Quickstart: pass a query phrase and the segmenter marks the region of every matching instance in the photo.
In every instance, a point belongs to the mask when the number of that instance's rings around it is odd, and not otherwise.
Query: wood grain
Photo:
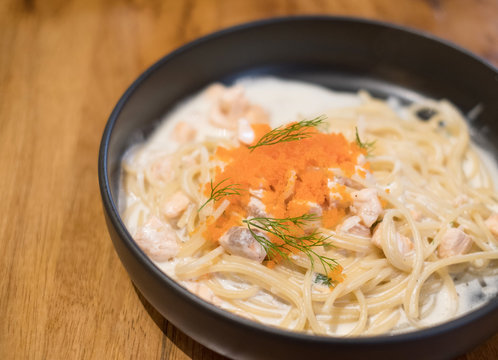
[[[384,20],[424,30],[454,42],[475,52],[494,64],[498,64],[498,2],[493,0],[468,1],[462,0],[401,1],[381,0],[294,1],[286,0],[263,1],[143,0],[71,0],[3,0],[0,5],[0,238],[2,252],[0,267],[0,359],[222,359],[175,328],[150,307],[135,290],[114,251],[105,226],[97,180],[97,157],[99,141],[110,111],[128,85],[144,70],[162,55],[191,40],[221,28],[248,21],[276,16],[300,14],[324,14],[349,15]],[[461,358],[466,359],[498,359],[498,335]]]

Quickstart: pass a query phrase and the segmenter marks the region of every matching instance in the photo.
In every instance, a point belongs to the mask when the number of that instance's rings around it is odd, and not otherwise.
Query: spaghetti
[[[180,106],[146,143],[135,146],[124,156],[121,211],[124,221],[140,247],[170,276],[202,298],[216,305],[252,320],[287,329],[325,335],[355,336],[408,331],[446,321],[483,303],[497,294],[498,274],[498,197],[482,153],[470,141],[467,125],[457,110],[449,102],[428,100],[407,106],[375,99],[363,91],[355,95],[337,94],[310,84],[266,78],[244,80],[233,88],[215,84]]]

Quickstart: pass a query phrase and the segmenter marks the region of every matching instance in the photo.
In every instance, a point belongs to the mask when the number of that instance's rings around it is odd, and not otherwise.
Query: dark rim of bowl
[[[228,320],[235,325],[244,327],[271,335],[299,341],[314,343],[333,344],[344,343],[353,345],[392,344],[425,339],[438,335],[442,335],[456,328],[463,327],[477,320],[498,309],[498,296],[477,309],[444,323],[419,330],[398,334],[373,336],[369,337],[340,337],[316,335],[286,330],[258,323],[233,314],[201,299],[183,287],[159,269],[138,246],[130,235],[121,219],[117,206],[111,194],[108,173],[108,148],[111,135],[116,121],[119,116],[124,105],[139,86],[159,68],[165,65],[172,58],[198,45],[223,36],[227,34],[278,23],[300,21],[321,21],[350,22],[369,25],[387,29],[392,29],[418,36],[460,52],[492,70],[498,75],[498,69],[489,62],[467,50],[453,43],[422,31],[381,21],[345,16],[307,15],[303,16],[291,16],[271,18],[241,24],[217,31],[194,40],[180,47],[161,58],[143,72],[128,88],[119,100],[112,112],[105,127],[100,146],[98,160],[98,175],[101,194],[104,206],[119,236],[144,266],[150,270],[152,274],[191,302],[223,319]]]

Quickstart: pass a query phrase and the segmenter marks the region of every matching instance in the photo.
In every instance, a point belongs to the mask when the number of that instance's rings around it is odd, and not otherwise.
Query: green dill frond
[[[280,256],[285,259],[289,259],[289,254],[296,252],[301,252],[308,257],[313,269],[317,258],[326,273],[335,269],[337,264],[336,260],[326,256],[318,254],[314,249],[320,246],[329,245],[328,238],[324,236],[315,230],[309,234],[299,235],[293,235],[291,227],[293,224],[299,230],[303,231],[303,226],[310,222],[316,221],[320,218],[313,214],[304,214],[298,217],[290,217],[281,219],[265,217],[257,217],[243,220],[243,223],[247,224],[248,228],[252,235],[264,248],[269,258]],[[282,240],[281,244],[274,243],[259,233],[255,230],[259,230],[273,235]]]
[[[221,187],[223,183],[230,179],[226,178],[218,183],[216,186],[213,186],[213,181],[210,182],[211,192],[210,196],[206,202],[202,204],[198,211],[199,212],[211,201],[215,202],[226,196],[235,195],[241,195],[240,192],[246,189],[236,187],[241,185],[239,184],[229,184],[223,187]]]
[[[356,126],[355,128],[356,142],[359,147],[366,150],[370,154],[373,149],[375,145],[376,141],[368,142],[362,142],[359,136],[358,129]]]
[[[272,145],[285,142],[295,141],[311,137],[313,133],[309,129],[313,127],[317,127],[323,124],[326,118],[325,114],[311,120],[304,120],[284,127],[280,126],[274,129],[262,136],[260,140],[255,145],[248,147],[252,151],[256,148],[262,146]]]
[[[314,281],[317,284],[325,285],[330,287],[333,286],[333,282],[331,278],[327,276],[320,273],[316,273]]]

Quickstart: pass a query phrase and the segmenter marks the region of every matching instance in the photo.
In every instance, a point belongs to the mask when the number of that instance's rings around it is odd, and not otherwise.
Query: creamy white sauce
[[[245,94],[249,101],[262,107],[270,115],[271,127],[276,127],[286,123],[304,118],[311,118],[321,115],[334,108],[348,107],[360,104],[361,100],[356,94],[338,93],[316,85],[295,81],[284,80],[273,78],[246,78],[237,82],[245,88]],[[195,126],[197,131],[196,140],[199,141],[208,137],[233,137],[233,133],[214,126],[207,121],[200,119],[205,119],[211,105],[210,101],[201,93],[190,98],[178,106],[166,116],[165,121],[154,133],[145,146],[152,152],[173,152],[178,146],[171,135],[176,124],[181,121],[185,121]],[[456,279],[456,288],[459,295],[459,302],[456,315],[463,314],[484,304],[498,294],[498,279],[497,274],[486,276],[474,274],[465,274]],[[431,325],[446,321],[455,316],[448,290],[443,286],[434,298],[432,303],[426,305],[433,308],[420,325]],[[289,306],[284,301],[280,301],[264,291],[260,291],[256,297],[281,309],[283,315],[289,310]],[[492,174],[493,178],[498,179],[498,169],[492,156],[481,149],[477,149],[480,156]],[[165,272],[175,279],[174,270],[179,261],[173,260],[156,264]],[[218,275],[218,280],[227,288],[239,289],[245,286]],[[341,325],[335,329],[338,335],[346,333],[354,326],[354,323]],[[233,311],[237,310],[230,304],[222,300],[218,305],[222,308]],[[255,319],[270,324],[277,324],[281,319],[265,318]],[[401,331],[410,325],[405,319],[401,319],[397,328]],[[389,103],[395,111],[399,111],[399,102],[391,99]],[[424,307],[420,310],[424,313]]]
[[[273,128],[289,122],[298,120],[302,118],[311,118],[322,115],[328,110],[336,108],[358,105],[361,101],[356,94],[339,93],[314,85],[302,82],[292,81],[285,81],[280,79],[268,77],[269,78],[248,78],[242,79],[236,83],[245,88],[245,95],[251,103],[257,104],[267,111],[270,117],[270,126]],[[146,144],[147,149],[152,151],[171,152],[177,148],[178,144],[170,134],[179,122],[184,121],[194,125],[197,131],[196,142],[208,137],[225,138],[232,136],[231,132],[212,125],[205,119],[212,105],[208,98],[201,93],[186,100],[177,106],[167,115],[164,123],[158,127]]]
[[[352,94],[335,92],[319,86],[308,83],[270,78],[246,78],[237,82],[246,89],[245,93],[250,102],[262,106],[268,113],[270,117],[270,126],[273,128],[294,121],[304,118],[309,119],[319,116],[332,109],[359,105],[361,102],[356,94]]]

